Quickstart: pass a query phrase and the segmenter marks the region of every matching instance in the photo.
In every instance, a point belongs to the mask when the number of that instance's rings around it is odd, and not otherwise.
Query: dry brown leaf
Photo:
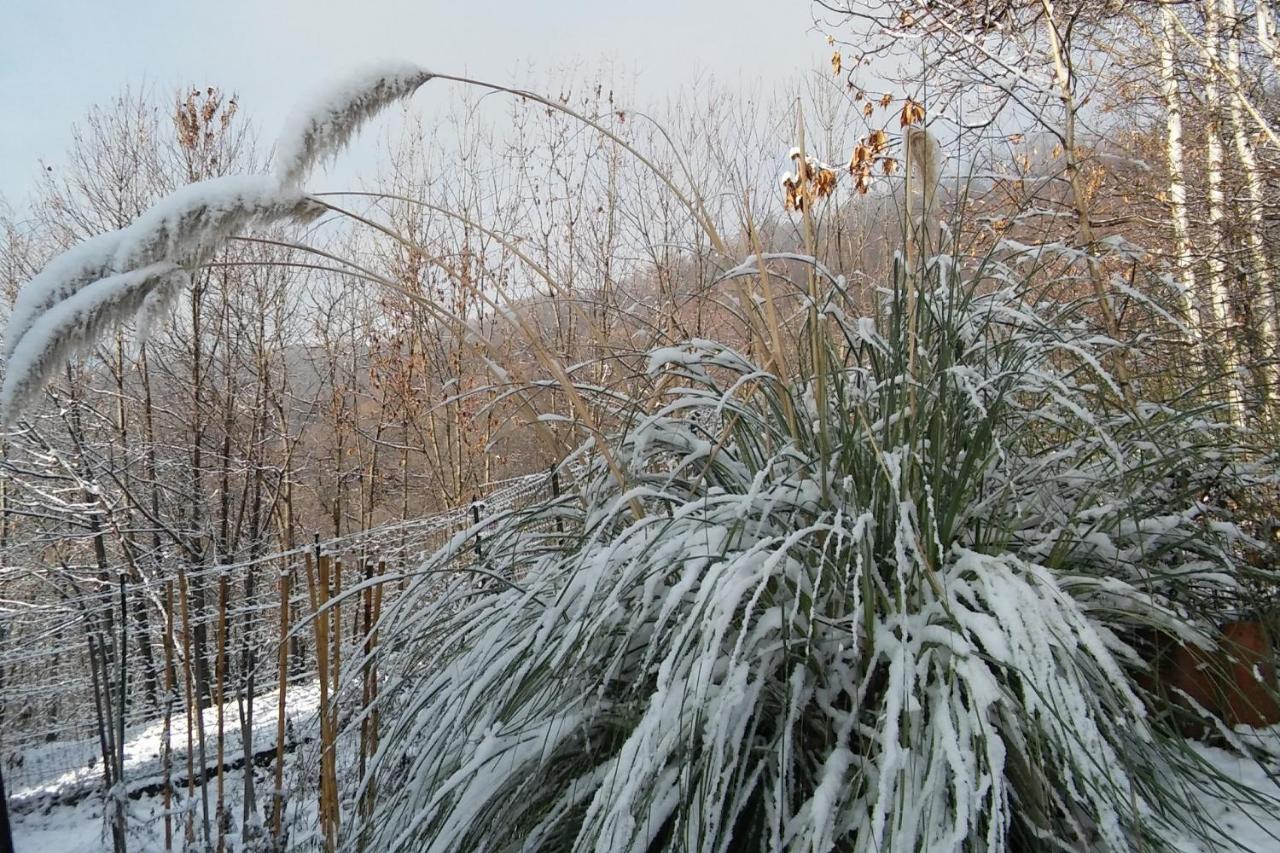
[[[853,150],[850,160],[849,171],[854,174],[865,169],[871,158],[871,151],[866,145],[859,143]]]
[[[819,169],[814,182],[814,189],[817,196],[821,198],[829,196],[834,191],[836,184],[836,177],[835,173],[827,169]]]
[[[782,184],[784,192],[784,208],[789,211],[802,209],[803,201],[799,185],[793,176],[788,175],[783,179]]]
[[[925,117],[925,111],[923,105],[910,98],[907,98],[900,115],[900,126],[904,128],[910,126],[922,123]]]

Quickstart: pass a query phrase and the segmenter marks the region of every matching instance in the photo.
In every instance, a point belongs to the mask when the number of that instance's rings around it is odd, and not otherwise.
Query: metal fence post
[[[476,557],[478,562],[483,562],[484,558],[482,543],[483,534],[477,529],[474,546]],[[471,503],[472,517],[474,523],[478,529],[480,522],[480,503],[478,498],[474,496]]]
[[[14,848],[8,812],[7,796],[4,784],[2,767],[0,769],[0,853],[14,853]]]

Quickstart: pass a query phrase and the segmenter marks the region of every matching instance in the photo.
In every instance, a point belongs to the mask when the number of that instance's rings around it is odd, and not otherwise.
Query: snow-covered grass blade
[[[642,851],[659,850],[1161,850],[1182,834],[1221,844],[1217,828],[1199,816],[1186,749],[1134,678],[1147,667],[1132,645],[1151,632],[1197,637],[1239,583],[1248,538],[1203,498],[1209,486],[1248,477],[1225,438],[1198,412],[1120,402],[1104,366],[1114,342],[1094,335],[1081,305],[1036,304],[1027,290],[993,281],[984,263],[961,276],[953,258],[939,257],[917,276],[899,271],[876,319],[847,315],[843,281],[814,265],[820,296],[791,356],[793,375],[773,375],[757,360],[707,340],[653,353],[650,369],[665,395],[659,409],[642,411],[612,443],[624,480],[588,446],[564,467],[577,472],[578,496],[499,518],[485,535],[488,565],[515,585],[485,587],[464,573],[441,596],[439,574],[472,562],[472,542],[461,536],[426,565],[428,580],[390,616],[388,647],[406,648],[413,662],[384,695],[387,730],[365,789],[377,793],[377,807],[348,836],[369,849]]]

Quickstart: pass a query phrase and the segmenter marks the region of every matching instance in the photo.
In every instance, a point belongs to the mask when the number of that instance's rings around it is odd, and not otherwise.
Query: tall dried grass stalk
[[[125,229],[88,240],[59,255],[20,289],[5,332],[6,375],[0,389],[0,414],[10,424],[26,410],[63,362],[92,348],[106,329],[139,316],[149,322],[156,310],[156,296],[164,303],[189,282],[189,271],[203,265],[236,231],[279,222],[310,222],[324,210],[299,191],[283,189],[273,177],[234,175],[188,185],[166,196]]]
[[[298,186],[317,164],[338,154],[349,142],[361,125],[393,102],[409,96],[435,75],[411,63],[396,63],[358,71],[338,82],[309,105],[291,116],[277,146],[275,160],[276,170],[282,185]]]

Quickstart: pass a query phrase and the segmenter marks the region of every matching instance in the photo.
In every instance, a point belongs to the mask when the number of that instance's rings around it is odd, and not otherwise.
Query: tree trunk
[[[1049,0],[1041,0],[1050,48],[1055,83],[1064,112],[1062,136],[1067,178],[1077,219],[1077,238],[1085,254],[1089,275],[1107,335],[1118,342],[1123,340],[1112,302],[1104,271],[1094,252],[1094,235],[1087,192],[1080,165],[1075,136],[1078,106],[1074,98],[1074,77],[1070,47],[1063,39],[1053,3]],[[1123,396],[1128,400],[1131,394],[1128,378],[1127,361],[1122,350],[1113,364],[1114,374]]]
[[[1161,85],[1167,120],[1166,152],[1169,173],[1168,200],[1172,221],[1174,241],[1174,262],[1181,310],[1192,336],[1197,339],[1203,339],[1189,234],[1190,233],[1186,194],[1182,118],[1182,103],[1175,59],[1173,35],[1175,29],[1171,18],[1175,13],[1169,5],[1162,5],[1162,26],[1159,37]]]
[[[1254,323],[1253,329],[1257,336],[1257,356],[1260,363],[1256,370],[1262,406],[1269,404],[1276,373],[1274,363],[1275,349],[1276,295],[1264,239],[1265,225],[1262,207],[1263,184],[1254,150],[1247,131],[1248,124],[1243,97],[1234,92],[1230,102],[1233,141],[1244,183],[1245,196],[1237,200],[1247,219],[1247,236],[1249,267],[1245,272],[1246,296]],[[1222,13],[1226,28],[1226,66],[1231,79],[1241,80],[1241,53],[1236,0],[1222,0]]]
[[[1237,422],[1244,420],[1244,405],[1238,376],[1239,362],[1233,316],[1227,284],[1227,267],[1223,253],[1229,244],[1229,236],[1226,224],[1223,182],[1223,152],[1221,126],[1220,90],[1214,73],[1211,67],[1205,77],[1204,96],[1206,108],[1206,178],[1208,185],[1208,215],[1212,247],[1207,256],[1209,303],[1216,338],[1220,343],[1224,371],[1228,374],[1227,391],[1230,417]],[[1215,59],[1220,55],[1219,40],[1220,17],[1217,0],[1207,0],[1204,6],[1205,20],[1205,50]]]

